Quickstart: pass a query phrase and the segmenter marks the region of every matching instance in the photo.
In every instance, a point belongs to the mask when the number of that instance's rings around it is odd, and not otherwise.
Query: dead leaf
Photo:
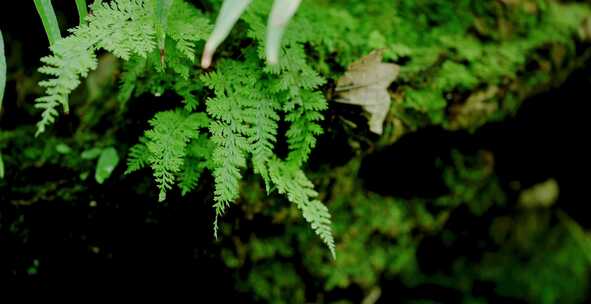
[[[399,65],[388,63],[383,63],[383,50],[375,50],[368,55],[351,64],[346,73],[337,82],[336,92],[340,95],[335,101],[342,103],[362,106],[370,115],[369,126],[370,130],[377,134],[383,134],[383,123],[387,116],[391,102],[391,98],[388,92],[388,88],[393,81],[397,79],[400,69]]]

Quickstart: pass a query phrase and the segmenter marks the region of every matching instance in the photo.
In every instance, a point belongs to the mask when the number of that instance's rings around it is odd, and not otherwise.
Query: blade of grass
[[[1,151],[0,154],[0,179],[3,179],[5,174],[4,162],[3,161]]]
[[[211,63],[213,55],[216,49],[229,34],[232,28],[241,15],[251,2],[253,0],[225,0],[222,5],[220,12],[217,18],[214,30],[207,42],[203,54],[201,64],[203,68],[208,68]]]
[[[283,34],[288,23],[296,12],[302,0],[275,0],[273,6],[268,22],[266,42],[266,53],[267,61],[271,64],[276,64],[279,59],[279,51]]]
[[[56,15],[50,0],[34,0],[35,5],[38,12],[40,16],[47,35],[50,43],[52,46],[61,36],[60,31]]]
[[[167,28],[168,22],[168,17],[173,1],[171,0],[156,0],[154,4],[154,21],[156,29],[159,48],[160,50],[160,57],[162,66],[164,66],[164,54],[166,35]]]
[[[76,5],[79,16],[79,21],[82,25],[88,13],[87,4],[86,5],[86,0],[75,0]]]
[[[2,104],[3,96],[5,88],[7,72],[6,62],[4,50],[4,45],[2,33],[0,30],[0,111],[2,108]]]

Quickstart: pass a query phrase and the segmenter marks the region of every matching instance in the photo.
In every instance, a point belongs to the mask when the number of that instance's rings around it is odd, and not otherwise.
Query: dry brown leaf
[[[377,134],[383,134],[383,123],[387,116],[391,103],[391,99],[387,89],[393,81],[397,79],[400,69],[399,65],[388,63],[382,63],[383,51],[379,50],[375,50],[368,55],[361,58],[349,66],[347,71],[337,82],[337,86],[336,91],[339,95],[337,102],[362,106],[370,115],[369,126],[371,131]]]

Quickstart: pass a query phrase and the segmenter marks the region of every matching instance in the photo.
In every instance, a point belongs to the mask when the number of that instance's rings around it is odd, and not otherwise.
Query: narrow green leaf
[[[67,145],[63,143],[59,143],[61,144],[56,145],[56,151],[61,154],[68,154],[72,152],[72,149]]]
[[[160,50],[163,50],[165,41],[168,21],[168,16],[170,12],[170,9],[173,3],[173,0],[155,0],[154,5],[154,21],[156,29],[158,41],[159,46]]]
[[[275,0],[273,6],[268,22],[267,28],[266,47],[266,55],[267,59],[270,64],[276,64],[278,61],[280,45],[282,36],[289,21],[293,16],[297,10],[302,0]]]
[[[5,174],[4,162],[3,161],[2,155],[0,152],[0,179],[3,179]]]
[[[50,43],[52,46],[61,36],[60,31],[56,15],[50,0],[34,0],[35,5],[38,12],[40,16],[47,35]]]
[[[86,150],[81,153],[81,158],[87,160],[95,159],[95,158],[99,157],[103,150],[99,148],[93,148]]]
[[[253,0],[225,0],[222,6],[219,14],[217,18],[214,30],[207,42],[204,51],[201,64],[203,68],[207,68],[210,66],[214,52],[217,48],[229,34],[232,28],[241,15],[251,2]]]
[[[87,7],[86,0],[75,0],[75,1],[79,16],[79,20],[80,24],[83,24],[86,17],[88,13]]]
[[[4,50],[4,45],[2,33],[0,30],[0,111],[2,108],[2,104],[3,96],[5,88],[7,72],[6,62]]]
[[[119,157],[117,152],[112,146],[103,150],[99,158],[96,169],[95,176],[95,180],[100,184],[104,183],[105,180],[110,177],[110,176],[117,165],[119,161]]]

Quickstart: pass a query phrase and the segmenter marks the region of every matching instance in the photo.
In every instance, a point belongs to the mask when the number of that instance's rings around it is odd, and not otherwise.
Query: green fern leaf
[[[80,83],[80,78],[87,76],[88,72],[96,68],[97,62],[95,51],[104,49],[127,61],[134,57],[146,58],[155,50],[157,42],[154,11],[150,5],[154,3],[150,0],[116,0],[109,2],[96,1],[91,7],[92,14],[86,16],[84,24],[70,30],[71,36],[57,40],[51,47],[52,55],[42,58],[44,65],[39,71],[53,78],[40,82],[40,85],[46,89],[46,96],[36,99],[36,107],[43,109],[42,118],[37,127],[37,135],[45,131],[46,127],[54,122],[58,114],[57,107],[61,105],[66,113],[69,111],[68,96]],[[163,28],[176,43],[176,49],[191,61],[194,61],[194,43],[206,39],[210,28],[207,20],[192,6],[181,0],[173,1],[168,20],[168,28]],[[119,99],[127,100],[134,88],[132,84],[143,68],[138,59],[135,64],[127,65],[123,89]],[[189,72],[188,65],[173,60],[172,68],[187,79]]]
[[[186,150],[186,155],[183,172],[179,177],[179,187],[181,190],[182,195],[185,195],[194,189],[197,185],[201,175],[204,169],[211,167],[211,156],[213,152],[213,146],[207,135],[200,134],[198,138],[191,141]]]
[[[184,163],[184,167],[180,175],[179,180],[180,180],[178,185],[181,190],[181,194],[184,196],[190,192],[196,187],[198,183],[202,173],[205,168],[203,161],[194,159],[187,159]]]
[[[68,96],[80,83],[80,77],[86,77],[90,71],[96,68],[97,64],[97,59],[95,54],[90,50],[87,42],[76,36],[70,36],[57,41],[50,47],[54,55],[42,58],[41,61],[46,64],[39,69],[40,72],[54,77],[52,79],[41,81],[40,86],[45,88],[47,95],[36,99],[35,107],[43,109],[42,118],[37,124],[37,129],[36,136],[44,132],[47,125],[52,124],[58,114],[57,107],[61,105],[67,114],[69,110]]]
[[[154,177],[159,186],[160,190],[159,201],[165,200],[166,196],[166,191],[170,189],[175,182],[175,175],[181,171],[186,153],[185,149],[188,143],[192,139],[197,138],[199,128],[207,127],[208,123],[207,117],[202,113],[187,115],[179,111],[168,111],[159,113],[149,122],[153,129],[146,131],[145,136],[148,140],[146,145],[151,155],[149,161],[154,171]]]
[[[255,173],[260,174],[264,181],[267,191],[270,192],[270,180],[267,168],[267,163],[274,155],[274,145],[276,141],[279,116],[277,112],[280,108],[280,103],[274,99],[265,96],[261,94],[254,101],[253,106],[245,110],[245,116],[246,122],[252,125],[248,133],[248,138],[252,159],[253,169]],[[259,92],[263,91],[261,88]]]
[[[129,174],[133,172],[137,171],[143,168],[149,164],[150,156],[150,151],[147,149],[146,142],[147,141],[145,137],[141,137],[139,143],[131,147],[128,156],[127,165],[127,169],[125,174]]]
[[[214,233],[217,237],[217,218],[223,214],[228,205],[239,197],[240,181],[242,177],[241,170],[247,167],[247,158],[252,150],[254,145],[260,148],[266,149],[270,146],[262,142],[274,137],[263,133],[265,126],[270,126],[269,133],[275,132],[274,122],[278,119],[271,105],[265,105],[257,88],[258,75],[255,62],[249,60],[245,62],[227,61],[220,62],[217,70],[202,77],[203,82],[215,92],[216,96],[207,100],[207,112],[214,120],[210,126],[211,139],[216,146],[213,155],[215,186],[215,199],[216,219],[214,223]],[[256,110],[268,110],[262,113]],[[256,124],[259,129],[251,127]]]
[[[184,111],[176,110],[178,111],[167,111],[157,113],[153,119],[148,122],[153,128],[145,132],[144,136],[140,139],[140,143],[131,148],[128,159],[128,168],[126,173],[130,173],[140,169],[149,164],[153,171],[153,175],[160,190],[159,201],[165,200],[167,191],[171,189],[176,182],[178,175],[184,176],[181,173],[184,168],[185,162],[187,155],[187,148],[191,140],[195,140],[200,138],[198,130],[207,127],[209,123],[207,116],[203,113],[199,113],[189,114]]]
[[[316,144],[316,138],[323,133],[322,127],[317,123],[325,118],[320,112],[327,108],[327,104],[325,98],[320,92],[302,91],[301,95],[294,99],[287,103],[284,109],[287,113],[285,120],[291,122],[290,129],[286,133],[290,151],[287,160],[293,163],[297,166],[300,166],[306,162]]]
[[[121,75],[120,86],[118,96],[118,100],[124,103],[128,101],[131,97],[133,93],[136,88],[136,84],[141,75],[146,71],[147,65],[147,59],[139,56],[133,56],[130,60],[125,62],[123,66],[123,71]]]
[[[170,13],[168,24],[168,32],[170,37],[176,41],[176,48],[193,63],[195,60],[195,43],[202,40],[206,40],[213,27],[209,23],[208,19],[191,5],[183,1],[174,1]]]
[[[335,245],[334,238],[332,233],[330,215],[328,208],[315,198],[319,195],[313,188],[313,184],[308,180],[303,171],[292,165],[281,161],[277,159],[272,159],[269,163],[269,171],[270,177],[280,194],[285,194],[290,202],[294,203],[301,211],[305,220],[309,223],[315,232],[328,247],[333,257],[336,258]]]
[[[119,0],[109,3],[95,2],[92,6],[93,14],[86,17],[87,22],[71,30],[71,35],[65,38],[57,40],[51,47],[53,55],[42,58],[44,65],[39,71],[54,78],[40,82],[40,86],[44,87],[47,95],[36,99],[36,107],[43,110],[41,121],[37,125],[37,135],[43,133],[48,125],[54,122],[57,115],[57,106],[62,105],[66,114],[69,110],[68,96],[80,83],[80,77],[86,77],[89,71],[95,69],[97,65],[95,50],[103,48],[126,60],[133,54],[145,57],[154,47],[154,29],[150,16],[150,11],[144,8],[144,0]]]

